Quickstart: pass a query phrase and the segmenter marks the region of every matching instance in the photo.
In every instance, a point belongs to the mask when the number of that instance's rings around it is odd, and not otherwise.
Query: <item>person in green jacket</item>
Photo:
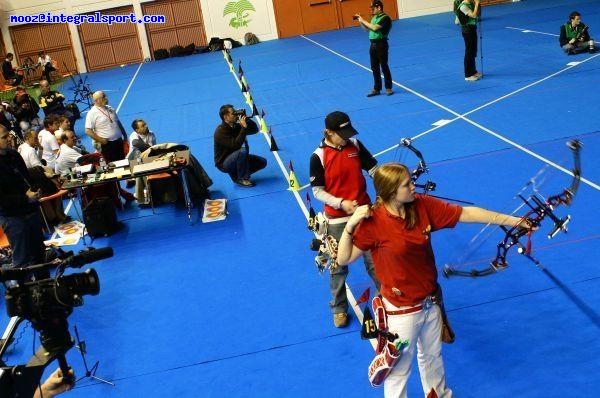
[[[569,16],[569,21],[562,25],[560,29],[559,43],[564,52],[568,55],[572,55],[584,52],[594,53],[596,50],[594,45],[594,41],[590,36],[588,29],[588,26],[581,22],[581,14],[575,10]]]
[[[465,43],[464,66],[464,75],[466,81],[475,81],[481,78],[482,74],[477,71],[475,59],[477,55],[477,19],[480,7],[479,0],[455,0],[454,5],[454,9],[457,21],[460,25],[463,38]]]
[[[369,53],[370,57],[371,69],[373,74],[374,84],[373,90],[367,94],[367,97],[372,97],[380,94],[382,89],[382,84],[381,73],[383,73],[386,92],[387,95],[393,95],[392,84],[392,78],[388,62],[389,47],[388,42],[388,34],[392,27],[391,18],[383,12],[383,4],[380,0],[375,0],[370,5],[372,16],[370,22],[363,19],[360,14],[355,14],[354,19],[358,21],[362,27],[369,32],[370,48]]]

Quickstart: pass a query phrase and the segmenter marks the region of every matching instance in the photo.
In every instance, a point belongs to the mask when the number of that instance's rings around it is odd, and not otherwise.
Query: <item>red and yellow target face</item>
[[[222,216],[225,212],[225,201],[221,200],[206,200],[205,203],[204,214],[204,218],[216,218]]]

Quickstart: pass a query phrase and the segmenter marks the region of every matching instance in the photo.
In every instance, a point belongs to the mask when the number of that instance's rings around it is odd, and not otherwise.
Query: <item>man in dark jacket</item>
[[[40,109],[37,103],[26,91],[23,87],[18,87],[15,95],[13,99],[13,104],[14,114],[21,129],[24,132],[32,128],[38,131],[43,127],[43,120],[37,116]]]
[[[561,26],[559,40],[560,46],[567,55],[572,55],[584,52],[594,53],[596,50],[594,44],[594,40],[589,37],[588,26],[581,22],[581,14],[575,10],[569,16],[569,21]]]
[[[214,135],[214,156],[215,166],[221,171],[229,174],[232,180],[237,184],[243,187],[252,187],[256,184],[249,178],[252,174],[266,167],[268,161],[264,158],[256,155],[249,154],[249,147],[246,136],[256,134],[259,130],[257,124],[246,116],[235,111],[231,104],[221,106],[219,113],[222,122],[216,129]]]
[[[42,191],[33,191],[30,187],[30,179],[28,171],[22,158],[18,152],[8,147],[9,134],[4,127],[0,125],[0,224],[6,235],[12,250],[12,258],[13,266],[18,267],[42,263],[44,256],[44,240],[39,213],[39,199]]]

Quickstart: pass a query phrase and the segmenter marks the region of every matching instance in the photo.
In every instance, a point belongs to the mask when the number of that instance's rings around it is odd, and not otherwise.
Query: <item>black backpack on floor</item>
[[[117,219],[116,211],[113,200],[111,198],[103,197],[99,197],[92,199],[83,210],[83,217],[87,232],[92,238],[99,237],[104,237],[112,235],[120,229],[122,225]]]

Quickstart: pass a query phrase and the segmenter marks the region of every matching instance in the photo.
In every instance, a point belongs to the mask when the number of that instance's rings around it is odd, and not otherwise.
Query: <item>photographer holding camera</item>
[[[246,136],[256,134],[259,130],[257,124],[246,116],[245,109],[235,110],[233,105],[227,104],[220,107],[219,114],[222,122],[216,129],[214,135],[214,156],[215,166],[221,171],[228,174],[235,183],[243,187],[252,187],[256,184],[249,178],[252,174],[266,167],[268,161],[264,158],[256,155],[249,154],[249,145]]]
[[[560,31],[559,42],[564,52],[568,55],[578,54],[584,52],[595,53],[596,51],[594,44],[594,40],[589,37],[588,26],[581,22],[581,14],[575,10],[569,16],[569,21],[560,27]]]
[[[373,74],[374,84],[373,90],[367,94],[367,98],[379,95],[382,89],[382,83],[381,74],[383,72],[386,92],[388,96],[393,94],[392,85],[392,78],[388,62],[388,55],[389,51],[388,36],[392,26],[390,17],[383,12],[383,3],[378,0],[374,0],[370,6],[372,15],[371,21],[369,22],[362,18],[360,13],[354,14],[353,19],[358,21],[369,33],[370,47],[369,53],[370,57],[371,69]]]

